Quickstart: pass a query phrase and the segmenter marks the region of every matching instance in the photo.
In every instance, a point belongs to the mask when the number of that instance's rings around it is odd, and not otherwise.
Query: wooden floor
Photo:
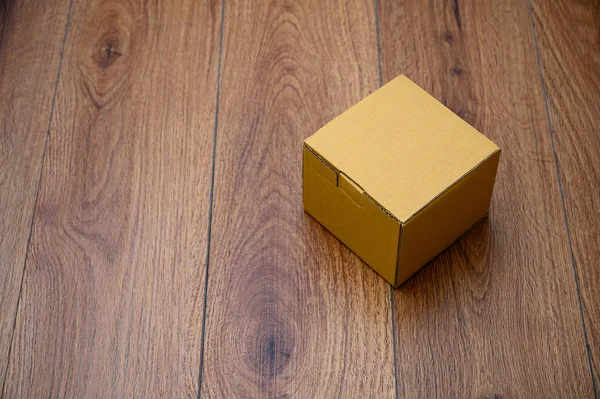
[[[3,398],[25,397],[388,398],[402,397],[543,398],[599,397],[600,385],[600,1],[500,0],[345,0],[187,0],[177,1],[77,0],[0,0],[0,384]],[[398,74],[406,75],[499,145],[503,151],[490,218],[465,236],[404,285],[394,290],[302,210],[301,142],[321,126]]]

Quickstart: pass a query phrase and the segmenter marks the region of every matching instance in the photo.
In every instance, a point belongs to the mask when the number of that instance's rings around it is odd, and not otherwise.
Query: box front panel
[[[341,173],[339,175],[305,147],[304,152],[303,183],[304,209],[390,283],[394,284],[400,227],[399,223],[388,215],[366,196]]]
[[[493,154],[409,220],[403,227],[403,237],[399,261],[398,276],[398,285],[403,282],[456,240],[487,214],[490,204],[500,153],[499,151]]]

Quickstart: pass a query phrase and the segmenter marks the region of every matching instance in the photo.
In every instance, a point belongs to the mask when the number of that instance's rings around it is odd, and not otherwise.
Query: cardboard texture
[[[304,209],[395,287],[400,285],[479,221],[488,214],[501,149],[404,76],[399,76],[333,120],[304,142],[303,159]]]

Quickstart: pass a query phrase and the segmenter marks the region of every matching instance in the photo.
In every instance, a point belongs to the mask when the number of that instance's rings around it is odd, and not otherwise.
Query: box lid
[[[493,153],[499,150],[497,146],[407,78],[400,75],[330,122],[304,142],[337,172],[341,171],[350,178],[381,206],[401,222],[406,222],[415,214]]]

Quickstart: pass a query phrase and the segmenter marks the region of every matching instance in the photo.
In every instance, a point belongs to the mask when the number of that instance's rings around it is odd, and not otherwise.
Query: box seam
[[[399,230],[398,245],[396,263],[396,267],[394,275],[394,280],[393,287],[398,287],[398,277],[400,266],[400,258],[402,250],[403,236],[403,230],[404,226],[402,222],[400,222],[400,228]]]

